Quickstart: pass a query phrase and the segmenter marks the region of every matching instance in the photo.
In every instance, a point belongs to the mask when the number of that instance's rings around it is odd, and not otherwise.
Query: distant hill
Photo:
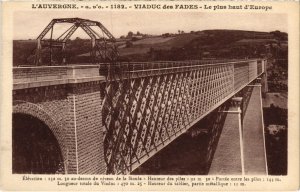
[[[279,31],[267,32],[246,31],[238,30],[205,30],[201,31],[191,31],[190,33],[174,34],[164,34],[160,36],[153,36],[137,39],[118,39],[117,43],[120,54],[120,60],[131,61],[171,60],[184,60],[208,58],[243,58],[260,57],[265,56],[269,53],[276,50],[277,57],[283,58],[287,58],[287,46],[288,34]],[[89,62],[90,41],[85,39],[77,39],[68,41],[66,54],[68,63],[84,63]],[[13,61],[14,65],[32,64],[36,45],[36,40],[15,40],[13,44]]]
[[[182,34],[173,35],[172,37],[164,37],[168,40],[161,42],[163,41],[156,42],[158,38],[151,38],[146,41],[148,42],[138,43],[144,40],[136,41],[129,46],[120,48],[120,53],[123,59],[136,60],[177,60],[190,59],[213,58],[231,58],[260,57],[266,55],[269,49],[276,46],[287,56],[287,46],[283,46],[287,44],[287,34],[278,31],[276,32],[259,32],[251,31],[229,30],[203,30],[205,31],[200,31]]]
[[[30,64],[30,61],[28,61],[28,58],[33,56],[34,55],[34,51],[37,45],[35,44],[37,44],[36,40],[14,40],[13,43],[13,64],[16,65],[26,64]]]

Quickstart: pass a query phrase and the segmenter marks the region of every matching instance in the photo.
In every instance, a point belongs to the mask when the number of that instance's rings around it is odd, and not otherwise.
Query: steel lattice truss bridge
[[[106,173],[111,174],[128,174],[175,139],[208,114],[216,109],[264,73],[266,63],[266,59],[228,60],[211,60],[147,62],[137,62],[125,63],[117,62],[118,53],[115,44],[115,38],[100,22],[76,18],[66,18],[62,19],[53,19],[37,38],[36,65],[42,65],[43,49],[47,48],[50,52],[57,47],[64,53],[67,41],[78,28],[82,28],[91,38],[91,54],[95,59],[95,63],[99,65],[99,76],[105,76],[105,82],[104,97],[101,107],[102,123],[105,128],[103,146],[98,146],[104,148],[104,159],[106,163]],[[61,23],[72,23],[71,27],[56,39],[52,38],[54,26]],[[94,30],[93,26],[98,28],[102,31],[101,35]],[[67,66],[66,59],[61,59],[61,65]],[[50,40],[44,37],[50,31]]]
[[[166,62],[146,63],[131,63],[127,65],[123,63],[119,64],[117,73],[123,76],[114,76],[115,79],[108,79],[106,90],[106,94],[102,111],[104,119],[104,124],[106,128],[105,146],[105,156],[109,173],[127,173],[134,169],[158,151],[171,142],[190,127],[237,93],[254,80],[264,72],[265,60],[245,60],[247,61],[224,62],[220,61],[215,64],[211,64],[200,61]],[[121,72],[118,71],[122,68]]]

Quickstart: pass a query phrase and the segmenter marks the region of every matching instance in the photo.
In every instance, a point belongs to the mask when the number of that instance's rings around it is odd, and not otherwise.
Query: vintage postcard
[[[0,186],[2,190],[98,190],[184,191],[278,190],[291,191],[299,189],[299,3],[290,1],[275,2],[227,1],[124,1],[15,1],[1,3],[1,63],[0,76],[1,82],[0,119],[1,153]]]

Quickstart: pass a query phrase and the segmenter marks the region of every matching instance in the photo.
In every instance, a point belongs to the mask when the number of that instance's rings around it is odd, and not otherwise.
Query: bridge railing
[[[181,71],[186,71],[195,69],[205,65],[205,66],[214,65],[220,65],[224,64],[226,65],[235,63],[234,64],[238,65],[243,63],[247,63],[251,61],[255,63],[256,62],[261,60],[257,59],[253,59],[251,60],[247,59],[243,60],[231,59],[232,60],[226,59],[228,60],[200,60],[178,61],[166,61],[144,62],[123,62],[111,64],[112,63],[100,63],[100,74],[104,76],[110,76],[109,72],[114,75],[111,75],[117,77],[129,78],[133,78],[140,77],[143,75],[149,76],[149,72],[155,74],[160,74],[171,73]],[[110,72],[107,70],[111,70]]]
[[[66,84],[71,82],[76,79],[77,83],[80,78],[83,81],[89,81],[93,78],[97,77],[99,79],[100,75],[99,74],[99,65],[70,65],[66,66],[29,66],[13,67],[13,77],[14,89],[31,88],[29,87],[46,86],[60,84]]]
[[[103,120],[106,130],[104,144],[105,154],[105,158],[107,165],[107,172],[116,174],[121,173],[129,173],[197,122],[219,106],[263,73],[265,69],[265,65],[266,61],[261,59],[253,59],[251,60],[229,61],[222,61],[215,63],[202,63],[202,61],[143,63],[116,64],[107,69],[107,83],[106,94],[102,111]]]

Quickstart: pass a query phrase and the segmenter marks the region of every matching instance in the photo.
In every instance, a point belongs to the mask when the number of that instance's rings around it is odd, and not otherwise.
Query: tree
[[[161,35],[164,37],[170,37],[170,34],[169,33],[165,33]]]
[[[287,34],[284,33],[278,30],[275,31],[269,32],[275,36],[275,38],[276,38],[280,40],[287,40]]]
[[[133,34],[133,32],[131,31],[129,31],[127,37],[128,38],[132,38]]]

